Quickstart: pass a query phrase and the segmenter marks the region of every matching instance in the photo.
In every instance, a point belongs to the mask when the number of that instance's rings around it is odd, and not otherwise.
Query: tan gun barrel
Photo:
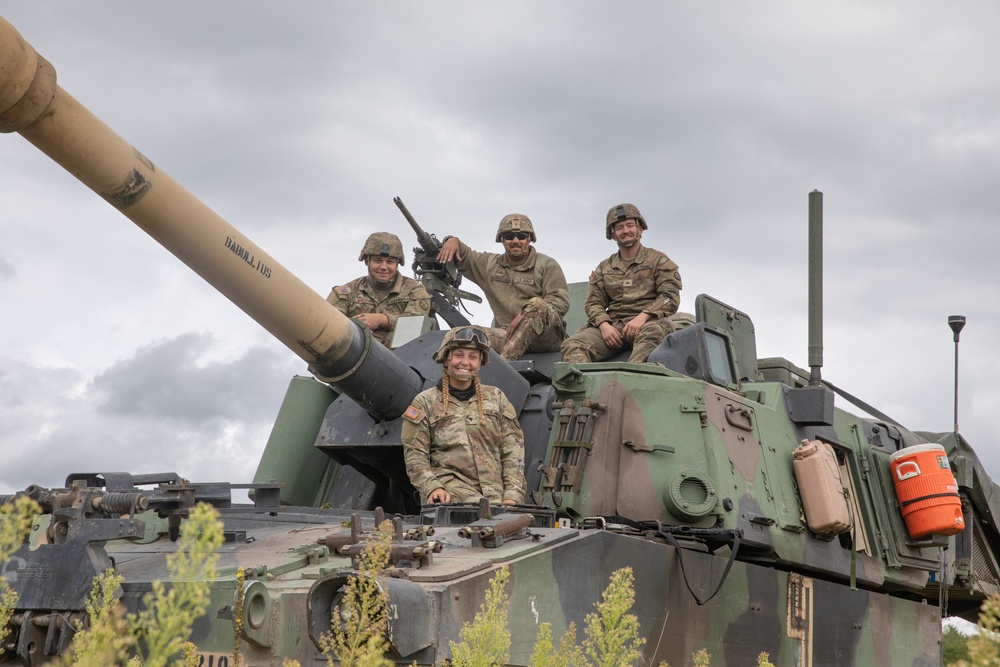
[[[351,321],[254,243],[161,170],[56,84],[56,70],[23,39],[16,29],[0,17],[0,132],[17,132],[120,211],[299,356],[378,419],[397,418],[424,384],[418,374],[378,343],[373,343],[367,330]]]

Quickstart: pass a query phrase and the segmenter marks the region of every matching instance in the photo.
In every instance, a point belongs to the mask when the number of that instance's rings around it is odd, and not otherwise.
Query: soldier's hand
[[[388,327],[388,318],[386,315],[377,313],[366,313],[356,316],[356,319],[360,321],[367,327],[372,330]]]
[[[628,322],[627,322],[623,328],[623,335],[626,340],[630,341],[634,340],[642,327],[649,321],[650,317],[649,313],[641,313]]]
[[[444,242],[441,249],[438,254],[437,261],[441,263],[446,263],[452,259],[457,257],[460,245],[458,237],[451,237]]]
[[[428,503],[437,503],[441,502],[445,503],[450,502],[450,493],[442,487],[439,487],[431,492],[428,497]]]
[[[613,348],[620,348],[625,343],[621,335],[614,326],[607,322],[603,322],[599,325],[599,329],[606,346]]]

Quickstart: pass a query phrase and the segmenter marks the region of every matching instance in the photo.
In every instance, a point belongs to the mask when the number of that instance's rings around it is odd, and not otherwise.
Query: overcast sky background
[[[682,309],[692,311],[696,295],[705,292],[751,315],[760,353],[807,366],[807,193],[825,192],[825,377],[915,430],[951,430],[954,348],[946,319],[953,313],[969,317],[961,345],[960,427],[995,477],[1000,476],[998,293],[1000,125],[1000,6],[995,3],[605,2],[307,2],[3,2],[0,12],[50,62],[67,90],[149,158],[321,294],[363,273],[356,254],[369,232],[387,229],[415,244],[391,199],[398,194],[426,229],[490,251],[499,218],[517,210],[535,221],[539,250],[560,260],[569,281],[582,281],[615,247],[603,237],[606,209],[626,201],[637,205],[651,225],[643,240],[676,260],[683,276]],[[16,134],[0,139],[0,492],[61,483],[73,471],[177,472],[196,481],[250,481],[290,378],[305,364],[127,220]]]

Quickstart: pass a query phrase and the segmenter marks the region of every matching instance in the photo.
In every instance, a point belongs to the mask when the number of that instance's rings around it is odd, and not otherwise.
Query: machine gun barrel
[[[438,262],[438,255],[443,245],[434,234],[430,234],[421,228],[398,195],[393,200],[414,231],[421,247],[414,249],[413,269],[431,296],[435,311],[452,327],[470,325],[469,320],[458,310],[463,298],[479,303],[483,300],[479,296],[460,289],[462,277],[454,260],[444,263]]]
[[[348,319],[273,258],[171,178],[57,85],[55,69],[22,38],[15,28],[0,17],[0,132],[17,132],[119,210],[299,356],[377,419],[393,419],[402,414],[413,397],[424,387],[420,376],[381,345],[372,343],[369,331]]]
[[[423,230],[406,207],[399,196],[393,198],[394,202],[410,225],[414,232],[420,245],[428,259],[435,259],[442,246],[441,242],[434,235]]]

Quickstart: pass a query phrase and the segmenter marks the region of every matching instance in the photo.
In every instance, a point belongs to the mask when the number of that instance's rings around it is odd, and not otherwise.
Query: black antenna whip
[[[953,338],[955,345],[954,387],[954,431],[957,444],[959,427],[958,418],[958,374],[959,344],[960,334],[966,323],[966,317],[962,315],[953,315],[948,317],[948,324],[953,332]]]

